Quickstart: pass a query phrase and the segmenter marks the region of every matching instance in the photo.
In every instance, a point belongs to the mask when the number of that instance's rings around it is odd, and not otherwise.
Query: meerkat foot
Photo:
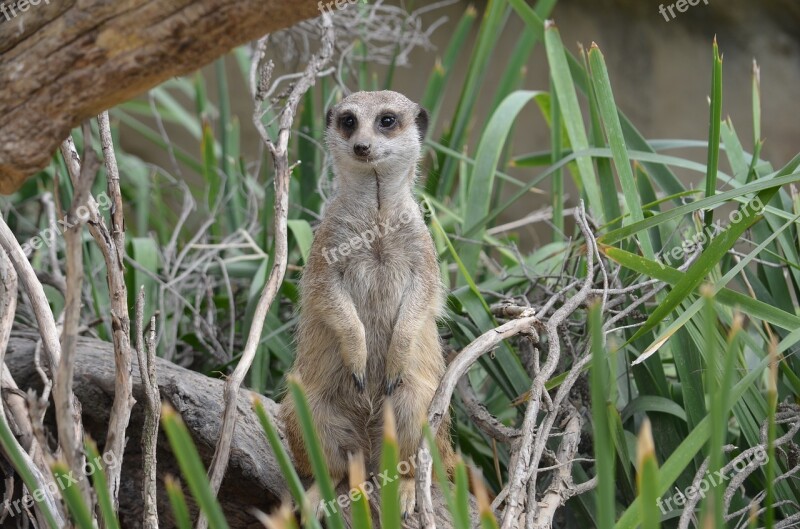
[[[336,508],[335,506],[331,505],[326,506],[319,486],[317,482],[314,482],[310,488],[305,492],[306,500],[308,507],[308,512],[318,520],[322,520],[325,517],[330,515]],[[302,523],[305,524],[305,512],[301,510]],[[338,487],[338,482],[335,482],[334,488]]]
[[[307,509],[300,509],[304,524],[307,520],[305,515],[307,511],[318,520],[322,519],[323,506],[323,502],[320,488],[316,482],[305,492],[305,500],[307,505]]]
[[[399,486],[400,512],[404,521],[413,514],[416,505],[415,488],[415,482],[414,478],[402,477]]]

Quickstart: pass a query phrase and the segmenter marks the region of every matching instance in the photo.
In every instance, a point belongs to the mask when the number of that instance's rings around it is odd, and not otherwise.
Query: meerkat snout
[[[390,91],[357,92],[348,96],[329,110],[326,119],[326,142],[333,159],[335,172],[350,175],[365,175],[377,172],[388,177],[393,176],[397,167],[408,167],[410,161],[414,164],[420,159],[422,143],[428,126],[428,114],[422,107],[401,94]]]

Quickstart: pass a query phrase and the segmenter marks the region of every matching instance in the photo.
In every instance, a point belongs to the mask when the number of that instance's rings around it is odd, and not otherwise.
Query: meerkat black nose
[[[356,143],[353,148],[356,155],[364,157],[369,155],[370,151],[370,145],[363,143]]]

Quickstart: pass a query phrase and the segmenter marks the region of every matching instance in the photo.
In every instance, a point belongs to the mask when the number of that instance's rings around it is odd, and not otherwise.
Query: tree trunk
[[[253,507],[269,513],[289,494],[276,460],[251,406],[251,399],[257,394],[241,389],[238,405],[239,416],[232,444],[230,463],[219,494],[220,502],[232,528],[263,528],[249,512]],[[206,465],[212,459],[223,412],[223,381],[207,377],[159,358],[155,365],[161,397],[180,413]],[[114,394],[115,378],[113,347],[109,342],[82,338],[77,345],[74,379],[74,391],[82,406],[83,420],[86,431],[95,440],[104,440]],[[134,355],[132,376],[133,394],[136,399],[128,429],[120,492],[120,516],[123,527],[134,528],[142,527],[142,453],[140,436],[144,419],[143,404],[145,399],[136,356]],[[41,381],[33,362],[35,344],[39,334],[26,331],[15,331],[11,336],[6,357],[6,364],[20,388],[41,391]],[[158,458],[159,516],[162,528],[174,526],[171,509],[163,487],[165,474],[180,476],[180,472],[163,433],[159,440]],[[452,524],[443,498],[438,489],[433,490],[437,527],[448,529]],[[278,404],[268,398],[257,395],[283,436],[281,423],[277,415]],[[417,519],[414,515],[405,527],[417,528]],[[347,486],[343,485],[337,493],[347,494]],[[377,524],[377,511],[373,502],[373,518]],[[349,512],[345,508],[345,519],[349,524]]]
[[[129,99],[170,78],[192,72],[233,48],[263,35],[318,15],[318,2],[314,0],[172,0],[156,2],[141,0],[88,0],[84,1],[16,0],[4,2],[0,10],[0,193],[9,194],[18,188],[27,177],[46,166],[52,154],[72,129],[86,119]]]

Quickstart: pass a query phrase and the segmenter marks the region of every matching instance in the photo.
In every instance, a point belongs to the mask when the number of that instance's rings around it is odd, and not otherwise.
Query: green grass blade
[[[746,183],[749,172],[749,166],[745,158],[745,154],[730,117],[721,124],[721,137],[729,163],[731,167],[735,179],[742,183]]]
[[[253,407],[264,432],[278,462],[282,475],[285,480],[296,505],[300,506],[301,511],[305,520],[312,528],[319,529],[320,525],[314,513],[314,507],[307,504],[304,488],[275,426],[267,414],[260,400],[253,398]]]
[[[715,206],[750,193],[778,187],[800,181],[800,172],[796,173],[790,171],[786,174],[780,174],[773,178],[763,178],[740,187],[684,205],[676,207],[642,221],[624,226],[599,237],[598,241],[605,244],[613,244],[638,232],[659,225],[663,223],[683,216],[694,211]],[[800,155],[789,164],[793,170],[798,166],[794,163],[800,163]]]
[[[708,168],[705,183],[705,197],[713,196],[716,192],[717,173],[719,161],[719,154],[722,100],[722,60],[719,54],[716,36],[713,43],[713,63],[709,129]],[[704,217],[704,223],[706,227],[710,227],[713,220],[713,210],[706,210]]]
[[[711,270],[733,246],[744,232],[760,218],[760,211],[749,207],[743,207],[738,210],[741,217],[740,221],[731,223],[729,227],[710,242],[706,249],[693,265],[689,269],[683,278],[677,283],[658,307],[656,307],[644,324],[633,336],[628,343],[638,338],[653,329],[665,319],[706,277]],[[758,196],[762,204],[767,204],[777,191],[777,187],[760,192]]]
[[[383,439],[380,470],[383,475],[388,476],[391,481],[384,483],[381,489],[381,502],[380,519],[382,529],[401,529],[402,525],[400,507],[399,488],[400,480],[396,478],[399,460],[399,450],[394,413],[392,408],[391,399],[387,399],[384,404],[383,423]]]
[[[87,467],[93,468],[92,477],[93,488],[97,496],[98,502],[103,519],[105,529],[119,529],[119,524],[110,496],[105,472],[100,463],[102,459],[96,446],[95,442],[87,438],[84,443],[88,461]]]
[[[220,506],[212,490],[200,457],[190,435],[178,413],[170,405],[164,404],[162,408],[161,423],[169,441],[172,451],[176,458],[190,490],[198,505],[207,518],[211,529],[227,529],[228,526]]]
[[[675,175],[666,167],[657,163],[645,164],[647,170],[653,177],[665,193],[673,195],[685,191],[684,187]],[[545,24],[542,18],[523,0],[509,0],[509,3],[528,27],[529,30],[538,34],[543,33]],[[630,149],[649,152],[654,152],[648,143],[623,113],[619,113],[624,135]],[[586,72],[578,61],[571,54],[567,53],[566,58],[576,86],[585,94],[589,93],[589,81]]]
[[[637,482],[640,500],[645,507],[643,511],[641,529],[658,529],[660,525],[660,516],[658,506],[658,469],[652,432],[649,420],[645,419],[638,438],[637,449],[637,456],[639,472],[637,476]]]
[[[329,474],[323,449],[314,425],[309,405],[303,390],[298,381],[291,377],[287,382],[289,389],[301,427],[304,441],[316,482],[320,489],[323,501],[328,505],[337,503],[334,485]],[[331,529],[344,529],[345,525],[340,511],[334,507],[327,520],[330,525]]]
[[[219,121],[220,145],[221,149],[220,166],[223,173],[229,180],[232,176],[233,158],[231,130],[230,126],[232,118],[228,84],[225,69],[225,57],[223,56],[216,60],[214,64],[215,78],[217,85],[220,116]],[[228,180],[228,187],[232,183]]]
[[[469,481],[467,473],[467,467],[462,459],[459,457],[454,470],[455,478],[455,512],[452,513],[455,520],[454,527],[467,529],[472,527],[469,506]]]
[[[597,94],[598,106],[610,147],[614,156],[614,163],[616,167],[627,208],[634,222],[643,221],[644,217],[641,202],[631,167],[631,163],[618,115],[617,107],[612,91],[608,73],[603,55],[594,42],[589,52],[589,60],[594,88]],[[655,255],[649,235],[645,232],[639,239],[644,256],[652,259]]]
[[[764,521],[765,529],[772,529],[775,525],[775,500],[776,496],[775,481],[777,464],[776,459],[775,441],[777,436],[776,427],[776,414],[778,402],[778,393],[777,389],[778,379],[778,357],[774,341],[770,346],[769,359],[770,365],[767,388],[767,451],[768,459],[766,463],[765,473],[766,489]]]
[[[287,226],[297,244],[300,251],[303,262],[306,262],[310,254],[312,241],[313,241],[313,234],[311,226],[307,220],[299,219],[291,219],[287,221]]]
[[[127,267],[125,271],[125,280],[127,287],[129,308],[135,306],[136,301],[140,288],[144,287],[147,302],[143,313],[144,321],[149,321],[158,305],[159,284],[157,279],[160,273],[160,255],[158,243],[150,237],[131,237],[126,239],[126,248],[127,254],[138,266]]]
[[[429,111],[430,123],[438,123],[440,110],[445,98],[445,87],[457,61],[463,51],[466,40],[478,15],[477,10],[470,4],[462,16],[451,37],[441,61],[437,60],[430,77],[420,104]],[[431,137],[434,127],[428,129],[427,136]]]
[[[322,131],[319,122],[319,116],[325,109],[317,109],[314,102],[316,96],[310,91],[304,95],[300,118],[300,129],[303,133],[296,136],[298,159],[303,161],[296,170],[299,175],[300,185],[300,190],[296,200],[300,200],[304,208],[311,212],[317,212],[320,208],[321,198],[318,192],[317,182],[320,152],[317,141],[321,140]],[[304,210],[300,215],[304,220],[312,220],[312,215]]]
[[[467,139],[467,133],[469,122],[472,117],[482,82],[488,71],[487,66],[505,21],[506,5],[506,0],[489,0],[479,32],[473,53],[469,61],[469,67],[452,123],[448,132],[447,146],[460,152]],[[441,173],[429,179],[425,189],[432,195],[440,197],[449,195],[454,185],[457,162],[448,157],[443,160]]]
[[[176,527],[179,529],[191,529],[192,525],[185,497],[179,482],[171,475],[165,476],[165,488],[173,511]]]
[[[600,187],[609,192],[602,193],[603,209],[606,215],[606,223],[611,227],[620,227],[623,216],[620,207],[615,178],[612,169],[610,158],[596,157],[595,162],[597,168]],[[597,95],[593,82],[589,84],[587,97],[589,104],[590,130],[592,145],[597,148],[605,147],[606,143],[601,120]],[[581,46],[580,55],[587,71],[589,70],[588,63],[588,57]]]
[[[482,333],[497,326],[489,306],[439,221],[429,202],[426,202],[431,213],[431,225],[434,235],[444,241],[460,272],[468,289],[462,292],[456,292],[456,296],[467,306],[469,315],[476,323]],[[507,344],[502,344],[496,353],[497,362],[488,363],[482,360],[482,365],[487,369],[509,398],[513,399],[527,390],[530,384],[518,359],[517,355],[513,354]]]
[[[708,388],[711,404],[711,417],[712,431],[709,446],[709,470],[712,476],[723,467],[723,447],[726,442],[730,409],[728,401],[729,388],[732,386],[738,357],[736,336],[741,329],[742,323],[741,318],[736,318],[729,332],[726,350],[723,359],[710,356],[711,349],[707,350],[709,380],[717,378],[717,370],[721,371],[720,381],[713,386],[709,384]],[[723,508],[723,487],[715,486],[709,499],[713,513],[715,527],[724,527]],[[707,308],[705,318],[707,327],[715,327],[716,315],[713,296],[710,292],[704,292],[704,302]],[[716,351],[716,341],[712,348]],[[716,328],[712,331],[716,334]]]
[[[510,130],[516,118],[528,102],[545,93],[533,91],[518,91],[509,95],[500,105],[489,120],[478,147],[475,164],[470,182],[464,220],[464,232],[473,234],[475,238],[481,240],[486,227],[478,222],[489,213],[494,180],[495,170]],[[481,247],[467,240],[460,248],[459,254],[468,270],[476,270]]]
[[[0,414],[0,447],[2,445],[3,455],[8,458],[9,462],[20,477],[29,491],[34,491],[39,488],[39,484],[27,464],[24,456],[18,443],[11,430],[4,414]],[[51,529],[60,529],[52,512],[48,506],[42,501],[37,501],[37,505]],[[78,499],[80,499],[80,493],[78,493]],[[54,499],[58,502],[58,497]]]
[[[202,174],[204,181],[208,187],[208,194],[207,206],[210,212],[217,202],[220,195],[223,191],[222,186],[222,181],[218,172],[218,167],[216,149],[216,141],[211,124],[207,121],[203,123],[203,133],[201,145],[201,150],[203,166]]]
[[[566,54],[558,30],[554,23],[545,23],[545,47],[557,98],[562,112],[565,127],[573,149],[578,152],[589,148],[586,132],[571,72],[567,62]],[[604,217],[601,206],[602,202],[599,186],[590,157],[586,156],[579,156],[576,161],[580,178],[580,183],[587,196],[589,205],[594,217],[602,224]]]
[[[614,454],[613,441],[609,426],[609,418],[606,412],[609,404],[609,382],[610,376],[607,353],[603,343],[602,317],[599,304],[595,304],[590,307],[589,314],[589,327],[591,336],[592,352],[592,368],[590,374],[591,382],[592,421],[594,432],[593,441],[598,482],[595,495],[597,504],[597,521],[599,529],[608,529],[613,527],[615,514],[615,503]]]
[[[727,421],[723,422],[721,406],[719,402],[720,388],[718,377],[720,362],[717,344],[717,314],[713,294],[713,287],[705,284],[701,290],[702,314],[703,318],[702,325],[704,330],[705,346],[706,368],[704,372],[705,376],[705,387],[711,402],[710,417],[711,429],[709,447],[710,468],[712,473],[716,469],[721,468],[723,439],[724,435],[723,430],[727,431]],[[709,505],[714,511],[718,510],[713,493],[706,499],[704,509],[705,515],[709,516]],[[721,523],[714,527],[723,527]]]
[[[800,325],[800,317],[730,289],[723,288],[716,293],[716,301],[730,307],[736,307],[747,315],[770,323],[789,330],[797,329]],[[638,255],[613,247],[601,247],[602,251],[610,258],[620,264],[637,272],[673,285],[681,281],[685,273],[657,262],[647,260]]]
[[[52,469],[53,475],[56,481],[60,486],[62,496],[69,510],[76,525],[80,529],[94,529],[95,525],[91,511],[84,501],[78,484],[71,482],[72,473],[64,462],[59,461],[52,464]]]
[[[551,206],[553,209],[553,242],[559,242],[563,241],[565,236],[564,229],[564,177],[562,169],[558,169],[552,174],[551,195]],[[551,97],[551,123],[550,130],[551,152],[545,163],[556,164],[563,154],[562,147],[563,121],[559,103],[557,97]],[[555,89],[553,83],[552,76],[549,77],[550,87],[551,95]]]
[[[647,359],[662,347],[667,341],[671,337],[685,325],[699,312],[702,307],[701,300],[697,300],[687,308],[685,308],[653,342],[652,344],[643,349],[639,356],[633,363],[635,365]],[[743,259],[742,259],[721,278],[713,284],[713,291],[715,294],[723,289],[724,285],[728,283],[746,267],[773,239],[777,237],[796,220],[792,219],[785,224],[768,238],[760,244]],[[676,354],[676,361],[681,356]],[[686,276],[677,282],[685,280]],[[749,300],[749,303],[756,300]],[[799,213],[796,218],[800,218]]]
[[[630,400],[621,413],[621,421],[625,422],[634,415],[640,413],[653,412],[669,414],[674,416],[684,421],[687,420],[686,410],[674,401],[667,398],[653,395],[641,395],[631,400]]]
[[[372,529],[372,524],[371,513],[368,498],[368,494],[365,489],[366,479],[366,474],[363,453],[359,453],[349,459],[349,475],[351,495],[351,512],[353,527],[359,529]]]

